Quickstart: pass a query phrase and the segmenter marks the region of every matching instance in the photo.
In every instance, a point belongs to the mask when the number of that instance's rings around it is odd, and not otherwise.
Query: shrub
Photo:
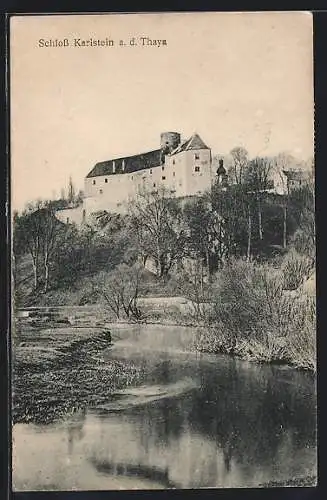
[[[283,274],[283,288],[286,290],[295,290],[301,285],[312,269],[313,265],[313,262],[311,258],[305,255],[300,255],[297,251],[293,249],[285,256],[281,269]]]
[[[287,328],[285,337],[286,343],[287,360],[293,364],[300,367],[316,371],[316,302],[315,297],[303,296],[291,299],[291,305],[288,316],[285,322]]]
[[[222,323],[225,327],[235,339],[240,336],[252,336],[261,337],[266,334],[272,316],[271,302],[277,294],[281,294],[281,288],[274,274],[268,276],[266,268],[243,260],[234,260],[227,265],[221,272],[216,275],[215,283],[213,285],[212,292],[214,303],[213,311],[214,319]]]
[[[268,265],[259,265],[241,260],[233,260],[221,271],[216,276],[211,289],[214,302],[211,324],[216,323],[217,328],[209,329],[206,339],[199,342],[205,350],[225,352],[232,352],[243,357],[259,361],[284,361],[300,367],[316,371],[316,319],[315,298],[302,294],[286,293],[284,289],[285,270],[275,269]],[[294,270],[294,277],[304,272],[303,258],[299,258],[300,263],[299,267],[286,267],[287,271]]]

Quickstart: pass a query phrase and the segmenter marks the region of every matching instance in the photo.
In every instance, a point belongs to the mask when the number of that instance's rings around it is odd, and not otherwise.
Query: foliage
[[[283,170],[294,165],[294,159],[284,154],[274,158],[255,158],[250,160],[246,149],[238,147],[231,151],[230,179],[234,181],[226,186],[216,182],[207,193],[184,200],[174,198],[173,193],[165,188],[153,190],[141,190],[129,206],[129,213],[125,216],[104,211],[95,213],[89,223],[78,226],[60,223],[55,216],[56,202],[33,203],[21,214],[15,213],[13,219],[14,280],[16,297],[23,297],[31,282],[33,286],[32,300],[47,303],[47,298],[65,302],[69,296],[76,302],[95,302],[101,296],[116,319],[144,319],[144,311],[140,310],[139,297],[147,295],[165,296],[180,295],[188,300],[188,321],[207,325],[207,336],[201,340],[203,346],[260,360],[282,360],[315,369],[315,305],[312,297],[304,300],[299,288],[315,265],[315,213],[313,180],[286,194],[270,193],[272,172],[284,181]],[[183,314],[175,303],[174,317],[177,322],[186,322],[186,308]],[[74,203],[78,199],[71,181],[66,203]],[[154,263],[157,275],[149,279],[149,272],[143,270],[147,263]]]
[[[304,294],[297,294],[285,291],[285,276],[283,271],[273,268],[269,265],[260,265],[242,260],[234,260],[218,273],[211,289],[213,304],[211,315],[208,319],[208,323],[211,327],[211,335],[214,339],[214,345],[221,345],[220,350],[262,361],[285,361],[315,371],[316,361],[315,355],[316,349],[316,340],[315,299]],[[302,275],[302,268],[299,266],[297,281]],[[217,332],[218,340],[212,332],[212,328]]]

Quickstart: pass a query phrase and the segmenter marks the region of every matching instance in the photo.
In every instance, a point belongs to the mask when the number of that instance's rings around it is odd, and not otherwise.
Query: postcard
[[[315,219],[313,56],[312,13],[306,12],[167,12],[161,13],[12,15],[10,21],[10,149],[12,248],[12,485],[13,491],[132,490],[317,486]]]

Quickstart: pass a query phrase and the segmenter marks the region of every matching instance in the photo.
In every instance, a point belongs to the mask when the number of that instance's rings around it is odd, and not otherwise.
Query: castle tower
[[[179,133],[175,132],[165,132],[161,134],[160,141],[161,145],[161,149],[170,153],[173,150],[179,145],[181,140],[181,136]]]
[[[160,139],[161,155],[161,163],[163,164],[165,161],[165,155],[169,154],[172,151],[177,148],[178,145],[180,144],[181,138],[180,134],[176,132],[163,132],[165,133],[161,133]]]

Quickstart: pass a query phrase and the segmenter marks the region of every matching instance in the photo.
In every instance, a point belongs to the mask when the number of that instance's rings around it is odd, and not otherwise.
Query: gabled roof
[[[171,156],[172,155],[179,153],[183,151],[192,150],[205,149],[209,149],[208,147],[203,141],[197,133],[195,133],[195,134],[190,137],[192,138],[190,138],[179,145],[176,149],[171,152]]]
[[[121,157],[97,163],[89,173],[88,172],[87,178],[124,173],[130,173],[145,169],[153,168],[161,165],[163,152],[160,148],[152,151],[127,157]],[[205,149],[209,149],[207,145],[202,140],[199,135],[195,133],[192,137],[182,143],[174,150],[169,155],[173,155],[183,151]],[[124,163],[124,169],[123,166],[123,161]]]
[[[97,163],[87,176],[87,178],[100,176],[109,175],[116,173],[129,173],[144,169],[148,169],[153,168],[161,164],[161,150],[159,149],[148,152],[141,154],[128,157],[123,157]],[[124,170],[123,167],[123,160],[124,162]],[[114,169],[113,164],[116,164]]]

